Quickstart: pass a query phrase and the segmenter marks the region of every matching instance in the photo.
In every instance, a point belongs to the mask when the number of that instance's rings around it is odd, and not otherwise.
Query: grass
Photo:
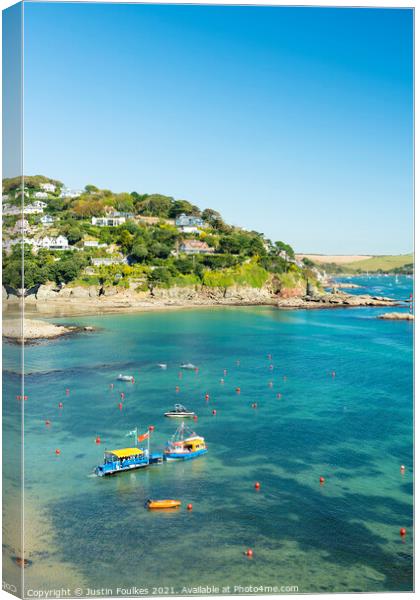
[[[342,266],[347,270],[352,271],[358,270],[371,272],[380,270],[383,271],[389,271],[413,263],[414,258],[412,254],[407,254],[405,255],[392,255],[374,256],[365,260],[361,260],[348,263]]]

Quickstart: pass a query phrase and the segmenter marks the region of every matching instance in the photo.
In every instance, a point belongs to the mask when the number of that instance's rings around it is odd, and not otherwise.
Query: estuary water
[[[96,331],[27,347],[25,354],[26,391],[25,412],[25,531],[29,566],[24,570],[26,590],[65,587],[121,596],[147,588],[149,594],[187,593],[201,585],[223,593],[286,591],[325,592],[411,590],[413,562],[412,535],[412,445],[413,409],[412,386],[412,322],[377,320],[384,308],[358,308],[286,311],[268,307],[235,307],[64,318],[55,321],[95,326]],[[169,463],[108,478],[96,478],[91,471],[102,460],[103,450],[131,445],[127,433],[137,427],[141,433],[153,424],[152,450],[161,450],[178,424],[162,415],[178,401],[199,415],[193,430],[205,437],[209,451],[205,457],[183,463]],[[5,346],[5,425],[15,428],[20,404],[15,399],[17,346]],[[408,299],[413,280],[378,277],[351,280],[364,286],[363,292]],[[148,512],[143,505],[148,497],[181,499],[182,509],[171,512]],[[15,575],[21,570],[13,561],[17,544],[10,535],[6,539],[5,571]],[[119,373],[134,375],[135,384],[116,382]],[[179,364],[192,361],[200,371],[180,371]],[[243,554],[249,547],[254,551],[251,560]],[[13,489],[6,501],[15,502]],[[157,363],[168,363],[163,371]]]

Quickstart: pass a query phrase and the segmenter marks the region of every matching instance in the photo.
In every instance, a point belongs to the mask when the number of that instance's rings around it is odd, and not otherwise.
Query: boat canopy
[[[110,450],[105,452],[106,455],[113,455],[120,459],[144,454],[143,450],[136,448],[123,448],[125,449]]]

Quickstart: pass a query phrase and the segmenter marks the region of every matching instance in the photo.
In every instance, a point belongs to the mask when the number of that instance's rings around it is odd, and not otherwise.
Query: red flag
[[[138,442],[141,442],[149,438],[149,434],[148,432],[144,434],[138,436]]]

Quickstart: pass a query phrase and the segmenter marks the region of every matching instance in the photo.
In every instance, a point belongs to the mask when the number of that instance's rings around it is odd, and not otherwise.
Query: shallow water
[[[183,592],[183,586],[229,586],[232,593],[236,586],[299,586],[299,592],[412,590],[412,323],[377,320],[384,309],[369,308],[302,311],[282,311],[266,307],[234,308],[68,318],[59,321],[97,326],[100,330],[26,348],[25,488],[27,509],[28,557],[34,562],[25,571],[25,589],[60,585],[111,589],[113,594],[124,594],[117,588],[169,586],[169,593]],[[122,447],[130,443],[125,434],[136,426],[143,430],[153,423],[152,450],[161,449],[177,425],[162,415],[178,400],[200,416],[193,428],[207,439],[209,454],[192,462],[167,464],[103,479],[90,476],[105,448]],[[149,513],[143,506],[147,497],[174,497],[183,501],[182,509],[171,513]],[[9,426],[18,414],[14,388],[18,378],[9,370],[4,381],[7,388],[5,419]],[[18,347],[6,346],[5,366],[12,370]],[[179,372],[178,364],[190,361],[199,366],[199,372]],[[386,292],[408,296],[412,281],[404,277],[403,288]],[[135,384],[116,382],[117,373],[134,374]],[[9,555],[5,560],[6,570],[17,571]],[[126,394],[121,412],[118,408],[121,390]],[[252,560],[243,555],[248,547],[255,551]],[[399,535],[400,527],[408,529],[404,540]],[[166,372],[156,366],[161,362],[169,364]],[[13,544],[6,546],[6,554],[13,555]],[[194,503],[192,512],[185,510],[188,502]],[[406,464],[405,475],[400,474],[400,464]],[[259,492],[254,489],[255,481],[262,483]],[[103,443],[94,444],[97,434]]]

